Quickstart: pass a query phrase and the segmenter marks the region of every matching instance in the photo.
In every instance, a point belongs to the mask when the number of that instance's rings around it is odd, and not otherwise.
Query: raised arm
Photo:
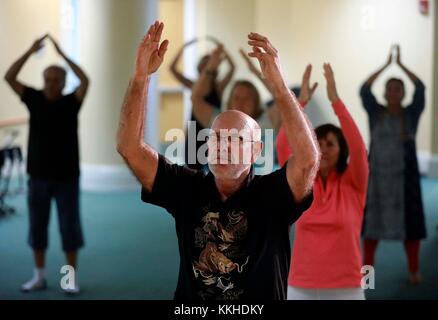
[[[407,75],[413,83],[415,87],[415,90],[413,100],[406,110],[406,111],[414,113],[416,117],[419,117],[423,111],[425,107],[425,87],[423,82],[411,71],[402,63],[401,59],[400,46],[397,46],[397,64]]]
[[[307,65],[305,70],[303,74],[301,86],[300,93],[298,100],[301,107],[304,111],[305,107],[312,98],[318,86],[318,83],[314,83],[311,87],[310,81],[312,70],[312,65]],[[277,137],[276,146],[279,165],[283,166],[288,160],[292,153],[292,150],[289,145],[285,131],[283,127],[281,127],[278,133]],[[281,118],[279,123],[281,126]]]
[[[151,193],[156,176],[158,165],[158,153],[150,146],[144,142],[144,128],[146,115],[149,81],[152,74],[156,72],[163,62],[164,56],[167,50],[168,41],[166,40],[160,44],[162,32],[164,27],[163,23],[156,22],[149,30],[139,47],[137,53],[135,72],[128,88],[122,108],[117,138],[117,149],[144,188]]]
[[[184,44],[184,45],[178,52],[171,64],[170,69],[171,72],[177,80],[179,82],[185,87],[190,89],[193,87],[194,83],[193,81],[184,76],[184,74],[178,70],[177,66],[183,54],[185,49],[192,44],[193,44],[198,41],[198,39],[194,39]]]
[[[6,82],[7,82],[17,95],[22,96],[24,92],[24,86],[17,78],[19,73],[31,55],[32,55],[38,51],[44,46],[43,44],[44,40],[49,36],[45,35],[37,40],[36,40],[28,51],[15,62],[13,64],[8,70],[4,78]]]
[[[371,88],[376,80],[382,73],[385,69],[391,65],[393,58],[393,47],[391,47],[391,51],[388,59],[385,65],[371,75],[360,88],[360,95],[362,102],[363,106],[367,112],[369,116],[375,114],[381,107],[376,98],[372,92]]]
[[[338,95],[336,85],[334,74],[330,64],[324,64],[324,73],[327,83],[327,91],[328,97],[339,120],[343,134],[346,140],[348,146],[350,159],[346,173],[352,185],[358,190],[365,192],[367,188],[368,178],[368,164],[366,147],[359,130],[350,114],[341,100]]]
[[[421,82],[421,80],[411,71],[402,63],[401,58],[400,46],[398,44],[396,48],[397,52],[397,64],[407,75],[414,84],[418,83],[416,82]]]
[[[220,97],[222,97],[223,93],[228,85],[231,81],[234,75],[235,71],[235,64],[228,51],[225,49],[223,43],[222,43],[216,38],[212,36],[207,36],[206,39],[212,42],[218,47],[223,47],[223,52],[225,60],[228,62],[229,66],[228,72],[227,73],[224,77],[216,86],[217,92],[218,92]]]
[[[319,165],[320,153],[318,145],[313,129],[302,110],[298,101],[287,85],[282,73],[278,53],[267,38],[256,33],[250,33],[248,44],[253,47],[253,51],[249,55],[250,57],[257,58],[260,64],[262,72],[273,91],[274,97],[281,113],[286,134],[290,145],[294,152],[293,156],[287,165],[287,177],[289,185],[296,201],[300,202],[311,192],[314,181]]]
[[[247,55],[245,51],[242,49],[239,50],[239,51],[241,55],[247,64],[248,68],[252,74],[253,74],[261,81],[268,91],[272,94],[272,88],[270,88],[270,85],[268,81],[264,78],[263,74],[257,67],[253,62]]]
[[[311,99],[316,90],[318,86],[317,82],[310,86],[310,81],[312,69],[312,65],[308,64],[310,65],[307,65],[305,71],[303,75],[301,87],[300,92],[298,99],[300,103],[300,105],[304,108]]]
[[[89,80],[87,76],[83,70],[75,63],[68,57],[66,55],[62,50],[59,45],[52,36],[49,36],[49,38],[52,42],[58,54],[66,61],[69,66],[73,71],[80,81],[80,83],[78,87],[75,91],[75,95],[78,100],[82,102],[84,99],[86,95],[89,85]]]
[[[318,83],[314,83],[311,88],[310,83],[310,79],[312,70],[312,66],[308,65],[305,70],[302,80],[300,92],[298,99],[300,106],[303,110],[307,104],[311,99],[318,86]],[[284,133],[281,127],[282,122],[281,115],[275,103],[268,110],[274,130],[278,132],[278,137],[283,137]],[[289,146],[287,145],[283,150],[289,150]],[[284,141],[285,139],[280,138],[280,142],[282,140]]]
[[[234,75],[235,71],[235,64],[228,51],[224,49],[225,59],[228,62],[229,68],[227,73],[222,80],[218,83],[217,88],[219,95],[222,96],[226,88],[231,81]]]
[[[262,82],[265,87],[271,94],[273,97],[273,90],[270,86],[269,82],[264,77],[262,73],[259,69],[248,56],[244,50],[240,48],[239,52],[247,64],[249,70],[253,74]],[[267,110],[273,129],[277,132],[280,130],[282,121],[280,112],[274,100],[274,104]]]
[[[192,94],[191,98],[193,107],[193,113],[196,118],[204,127],[208,127],[212,119],[214,108],[212,105],[205,101],[205,97],[212,91],[213,80],[217,73],[217,70],[223,58],[223,46],[219,45],[212,53],[208,62],[206,66],[202,71],[199,78],[195,83],[192,89]]]
[[[366,85],[370,87],[373,85],[376,80],[383,72],[385,70],[391,65],[393,58],[393,47],[391,47],[391,51],[388,59],[385,65],[383,66],[371,75],[366,81],[364,85]]]

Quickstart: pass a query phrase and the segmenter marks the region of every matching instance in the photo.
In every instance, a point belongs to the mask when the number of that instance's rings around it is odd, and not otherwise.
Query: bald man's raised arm
[[[117,146],[118,151],[142,185],[147,191],[151,192],[153,187],[158,167],[158,153],[151,147],[144,142],[144,126],[146,114],[146,108],[150,78],[142,78],[134,77],[131,81],[127,91],[121,114],[119,126]]]
[[[146,114],[150,76],[158,70],[162,63],[168,46],[168,41],[166,40],[161,43],[161,36],[165,24],[157,22],[150,27],[137,52],[136,67],[135,73],[129,85],[122,109],[117,139],[117,149],[135,175],[141,183],[145,190],[151,192],[153,188],[158,168],[158,153],[150,146],[144,142],[144,129]]]
[[[248,43],[253,49],[249,56],[258,59],[264,76],[268,82],[274,96],[275,101],[280,111],[285,132],[290,146],[294,151],[294,155],[289,161],[287,165],[287,177],[289,185],[296,201],[301,202],[304,198],[310,194],[319,165],[320,153],[318,143],[313,130],[294,94],[290,91],[283,76],[280,63],[278,52],[266,37],[256,33],[252,33],[248,36],[249,40]]]
[[[275,95],[276,102],[279,107],[282,117],[282,121],[289,145],[295,154],[289,160],[287,166],[287,178],[293,192],[296,200],[300,201],[304,198],[311,192],[313,185],[319,166],[320,153],[317,140],[310,122],[302,110],[298,101],[294,95],[289,90],[283,92],[277,91]]]

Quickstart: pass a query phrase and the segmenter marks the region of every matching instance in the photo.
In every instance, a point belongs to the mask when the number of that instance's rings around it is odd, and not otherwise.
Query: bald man
[[[45,264],[45,254],[48,244],[48,228],[50,216],[50,208],[52,199],[56,199],[60,232],[62,239],[62,248],[66,255],[67,265],[77,268],[77,252],[83,245],[83,236],[80,222],[79,201],[79,146],[77,133],[78,127],[78,114],[86,94],[89,82],[87,77],[80,67],[67,57],[60,48],[56,41],[49,35],[45,36],[35,41],[31,48],[10,67],[5,76],[5,80],[26,105],[30,114],[29,140],[27,158],[27,171],[29,175],[28,188],[28,202],[30,223],[28,241],[34,253],[35,269],[33,278],[21,287],[22,291],[27,292],[46,289]],[[44,70],[44,90],[37,90],[25,85],[17,79],[19,73],[28,59],[42,48],[46,39],[50,39],[59,55],[66,61],[80,81],[79,85],[73,93],[67,95],[63,95],[67,74],[64,68],[57,66],[50,66]],[[79,287],[76,282],[74,286],[64,289],[66,293],[79,294]]]
[[[265,78],[273,86],[277,105],[281,110],[288,138],[295,155],[283,168],[269,175],[261,176],[254,175],[253,165],[263,148],[259,126],[251,117],[237,110],[222,113],[214,121],[208,136],[208,162],[211,173],[207,174],[170,163],[143,141],[147,96],[150,77],[161,66],[169,41],[160,42],[164,24],[156,22],[149,30],[138,50],[135,73],[130,83],[122,110],[118,138],[118,150],[142,185],[142,200],[165,208],[175,219],[180,255],[179,277],[174,299],[179,300],[196,300],[286,299],[287,281],[290,258],[289,228],[312,203],[312,186],[319,163],[319,148],[313,132],[296,99],[287,87],[282,75],[277,52],[268,39],[257,34],[250,34],[248,43],[254,50],[248,55],[259,60]]]

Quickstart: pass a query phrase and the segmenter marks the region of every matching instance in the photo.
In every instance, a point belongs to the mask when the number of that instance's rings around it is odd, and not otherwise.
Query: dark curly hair
[[[318,140],[326,138],[329,133],[333,133],[336,137],[340,148],[338,161],[337,162],[336,169],[339,174],[342,174],[347,169],[348,163],[347,163],[349,155],[349,151],[347,143],[341,129],[335,125],[329,124],[318,126],[315,130],[316,135]]]

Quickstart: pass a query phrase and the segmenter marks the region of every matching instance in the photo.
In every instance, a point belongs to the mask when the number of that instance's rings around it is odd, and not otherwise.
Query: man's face
[[[48,99],[55,99],[61,96],[65,85],[65,74],[62,70],[58,68],[50,67],[44,73],[44,92]]]
[[[396,105],[401,104],[405,94],[403,84],[398,81],[389,81],[386,87],[386,90],[385,97],[389,105]]]
[[[223,114],[214,122],[208,142],[208,158],[209,168],[216,178],[223,179],[238,179],[245,171],[249,169],[256,160],[261,151],[262,145],[260,138],[260,133],[254,128],[252,120],[245,117],[248,117],[239,112],[231,111]]]

